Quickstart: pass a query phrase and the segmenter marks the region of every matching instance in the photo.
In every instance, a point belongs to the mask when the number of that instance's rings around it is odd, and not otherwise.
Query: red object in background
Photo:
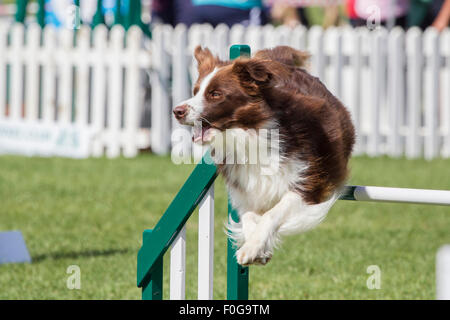
[[[346,9],[347,7],[347,13],[349,18],[352,19],[358,18],[358,14],[357,16],[355,9],[355,4],[356,0],[347,0],[347,4]]]

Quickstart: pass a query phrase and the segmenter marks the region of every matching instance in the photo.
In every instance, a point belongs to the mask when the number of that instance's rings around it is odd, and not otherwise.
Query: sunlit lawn
[[[193,168],[187,165],[177,166],[171,163],[170,158],[143,155],[135,159],[100,159],[78,160],[13,157],[0,157],[0,231],[21,230],[25,238],[33,260],[32,264],[0,265],[0,299],[140,299],[140,292],[136,285],[136,258],[144,229],[153,227]],[[356,203],[348,201],[341,201],[336,204],[323,224],[311,232],[287,238],[267,266],[250,268],[250,298],[258,299],[435,299],[435,254],[439,246],[450,242],[450,209],[446,207],[413,205]],[[352,184],[444,189],[450,189],[450,160],[396,160],[382,158],[372,159],[359,157],[352,160]],[[220,178],[216,184],[215,298],[222,299],[226,296],[226,239],[223,231],[226,218],[226,191]],[[197,278],[197,245],[196,238],[197,216],[195,212],[187,225],[187,298],[196,298]],[[72,264],[81,268],[81,290],[67,290],[67,269]],[[375,264],[381,269],[381,290],[369,290],[366,285],[368,277],[367,268]],[[165,261],[165,286],[168,289],[168,260]],[[168,298],[168,290],[163,294]]]

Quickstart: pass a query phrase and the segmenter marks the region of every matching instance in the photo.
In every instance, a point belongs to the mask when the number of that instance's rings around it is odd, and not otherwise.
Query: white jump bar
[[[355,200],[360,201],[389,202],[411,203],[420,204],[429,204],[450,206],[450,191],[440,190],[398,188],[385,187],[365,186],[356,186],[353,193]]]

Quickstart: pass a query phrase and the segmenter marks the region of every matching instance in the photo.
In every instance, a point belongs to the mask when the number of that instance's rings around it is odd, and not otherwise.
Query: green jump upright
[[[180,232],[184,225],[216,179],[217,175],[217,169],[208,151],[201,162],[197,165],[155,227],[151,230],[145,230],[143,236],[143,242],[137,256],[137,286],[142,288],[142,300],[158,300],[163,298],[163,256]],[[236,247],[231,239],[228,239],[227,258],[227,299],[234,300],[248,300],[248,283],[249,275],[248,268],[240,266],[237,262],[235,257]],[[250,55],[250,47],[245,45],[235,45],[230,48],[230,59]],[[229,218],[239,222],[239,216],[229,202],[228,206]]]
[[[249,271],[248,267],[243,267],[237,263],[236,256],[236,247],[231,238],[228,238],[227,243],[227,300],[248,300]],[[230,59],[233,60],[242,56],[250,56],[251,51],[249,46],[245,45],[233,45],[230,49]],[[228,204],[228,219],[239,223],[239,216],[236,210],[232,206],[230,202]]]
[[[142,288],[142,299],[162,299],[162,260],[165,253],[171,245],[193,212],[205,195],[217,176],[217,170],[208,152],[195,168],[165,212],[154,228],[155,229],[145,231],[143,237],[143,244],[138,254],[137,265],[137,285]]]

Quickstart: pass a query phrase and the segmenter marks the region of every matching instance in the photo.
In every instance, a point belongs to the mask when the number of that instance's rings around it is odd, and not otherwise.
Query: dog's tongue
[[[209,129],[211,128],[206,128],[202,126],[194,126],[194,133],[192,136],[192,141],[196,143],[198,142],[201,143],[205,141],[205,139],[208,139],[208,133],[210,132]]]
[[[205,132],[206,132],[207,128],[200,126],[194,126],[193,132],[193,136],[192,139],[194,143],[203,141],[203,137]]]

